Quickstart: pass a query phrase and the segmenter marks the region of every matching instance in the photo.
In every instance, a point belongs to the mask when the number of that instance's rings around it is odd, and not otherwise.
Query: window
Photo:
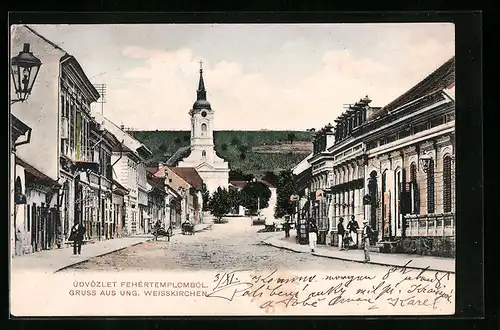
[[[448,155],[444,157],[443,162],[443,212],[451,212],[452,210],[452,197],[451,193],[452,189],[451,163],[451,157]]]
[[[455,119],[455,115],[456,114],[453,113],[445,115],[445,122],[447,122],[454,121]]]
[[[420,209],[419,202],[419,192],[417,178],[417,168],[415,163],[410,164],[410,175],[411,197],[411,203],[412,211],[410,211],[414,214],[419,214]]]
[[[207,126],[204,122],[201,126],[202,136],[205,136],[207,131]]]
[[[443,117],[439,117],[434,119],[430,122],[430,126],[431,128],[444,124],[444,122],[445,118]]]
[[[427,214],[431,214],[435,212],[435,182],[434,161],[430,159],[429,166],[427,172]]]
[[[411,134],[410,130],[405,130],[401,132],[400,132],[398,136],[398,139],[402,139],[410,136]]]
[[[427,123],[423,123],[418,125],[414,127],[414,134],[416,134],[420,132],[424,131],[428,129],[428,123],[426,122]]]
[[[206,152],[204,149],[202,152],[202,158],[205,159],[206,157]]]

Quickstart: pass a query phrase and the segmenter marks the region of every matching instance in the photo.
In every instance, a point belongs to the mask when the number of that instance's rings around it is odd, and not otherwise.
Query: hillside
[[[303,131],[214,131],[214,142],[217,153],[228,161],[231,169],[238,169],[245,173],[249,173],[259,176],[267,171],[277,172],[283,169],[288,169],[295,165],[310,153],[312,149],[311,138],[312,133]],[[165,161],[173,155],[179,148],[189,146],[190,142],[190,131],[134,131],[129,133],[143,143],[152,151],[154,156],[148,162],[148,166],[155,166],[161,161]]]

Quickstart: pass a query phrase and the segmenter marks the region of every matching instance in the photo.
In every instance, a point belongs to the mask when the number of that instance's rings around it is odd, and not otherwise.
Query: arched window
[[[431,214],[435,212],[435,180],[434,161],[430,160],[427,172],[427,214]]]
[[[203,136],[205,136],[207,131],[207,126],[204,122],[201,126],[202,137]]]
[[[446,155],[443,160],[443,212],[452,212],[452,187],[451,164],[451,157],[448,155]]]
[[[420,206],[419,199],[420,196],[418,187],[417,174],[417,167],[415,163],[411,163],[410,168],[410,179],[411,193],[411,197],[412,213],[415,214],[419,214],[420,210]]]
[[[202,158],[205,159],[206,157],[206,152],[204,149],[202,152]]]

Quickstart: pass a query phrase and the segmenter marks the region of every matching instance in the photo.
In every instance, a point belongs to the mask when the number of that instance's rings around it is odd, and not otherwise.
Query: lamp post
[[[42,63],[39,59],[30,52],[30,43],[24,43],[23,50],[18,55],[11,58],[11,74],[13,79],[15,91],[18,99],[11,100],[11,104],[21,101],[24,102],[30,95],[39,70]]]

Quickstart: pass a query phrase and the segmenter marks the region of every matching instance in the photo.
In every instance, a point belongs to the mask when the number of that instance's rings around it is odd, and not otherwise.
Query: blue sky
[[[301,24],[195,25],[191,24],[141,25],[31,25],[34,29],[62,47],[77,58],[93,83],[107,83],[107,102],[104,107],[104,114],[116,123],[137,129],[189,129],[189,110],[195,100],[200,59],[204,61],[204,77],[209,99],[215,112],[215,129],[296,129],[319,128],[334,120],[343,110],[343,104],[352,103],[368,94],[374,106],[383,106],[411,87],[455,54],[454,25],[439,23],[401,24],[366,24]]]

